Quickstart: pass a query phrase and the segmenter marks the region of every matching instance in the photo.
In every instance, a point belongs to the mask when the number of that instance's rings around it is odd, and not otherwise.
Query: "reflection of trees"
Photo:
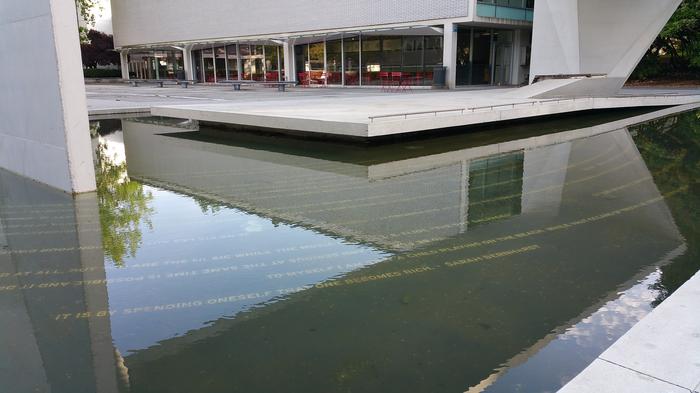
[[[655,302],[656,306],[668,297],[700,269],[700,112],[693,112],[656,120],[631,128],[636,143],[648,167],[652,173],[662,170],[661,174],[654,176],[654,180],[661,193],[666,193],[684,186],[688,187],[687,191],[676,194],[665,201],[671,210],[677,226],[687,242],[688,251],[661,269],[663,274],[659,282],[654,285],[654,289],[659,290],[660,294]]]
[[[108,155],[107,144],[99,141],[96,150],[96,177],[103,245],[105,254],[115,265],[122,266],[127,255],[134,257],[142,239],[141,227],[142,223],[151,228],[150,216],[154,210],[148,205],[153,199],[151,192],[146,192],[140,183],[130,180],[127,174],[127,167],[125,162],[116,162],[115,158]]]

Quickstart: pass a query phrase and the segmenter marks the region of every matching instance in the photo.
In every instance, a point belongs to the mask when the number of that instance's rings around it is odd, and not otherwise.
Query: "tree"
[[[89,30],[87,33],[88,42],[81,43],[81,49],[83,64],[85,68],[93,68],[99,65],[116,65],[120,64],[120,59],[119,55],[114,49],[114,45],[113,36],[94,30]]]
[[[700,0],[684,0],[679,8],[657,38],[635,72],[634,79],[645,79],[663,75],[696,77],[700,75]]]
[[[95,26],[95,16],[94,11],[100,9],[100,7],[97,0],[75,0],[76,8],[76,16],[78,20],[81,43],[89,42],[88,33],[89,28]],[[81,21],[87,26],[87,27],[81,25]]]

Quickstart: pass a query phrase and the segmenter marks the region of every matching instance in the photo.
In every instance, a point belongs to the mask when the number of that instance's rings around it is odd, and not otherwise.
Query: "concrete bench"
[[[196,81],[190,80],[157,79],[154,80],[146,79],[131,79],[124,82],[131,84],[132,87],[137,87],[141,84],[152,84],[156,85],[162,89],[165,85],[179,85],[184,88],[188,88],[189,85],[196,83]]]
[[[233,85],[235,91],[240,91],[242,85],[257,85],[277,87],[278,91],[285,92],[287,86],[295,86],[298,82],[286,81],[258,81],[242,80],[238,81],[232,80],[226,80],[217,82],[223,84],[228,84]]]

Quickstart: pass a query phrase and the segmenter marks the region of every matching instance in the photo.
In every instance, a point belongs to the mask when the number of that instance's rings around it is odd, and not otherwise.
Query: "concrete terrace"
[[[624,89],[618,96],[608,98],[546,99],[523,98],[525,91],[512,88],[490,88],[475,90],[440,91],[417,89],[399,92],[385,92],[380,89],[294,88],[287,93],[279,93],[275,89],[259,88],[235,92],[229,87],[202,86],[186,89],[175,87],[138,87],[103,85],[92,85],[87,88],[90,115],[121,113],[150,113],[154,115],[199,120],[244,127],[366,138],[535,117],[588,110],[648,106],[684,105],[700,102],[700,89]]]

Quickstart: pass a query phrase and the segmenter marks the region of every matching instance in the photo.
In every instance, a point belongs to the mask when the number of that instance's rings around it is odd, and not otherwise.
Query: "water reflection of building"
[[[472,226],[534,212],[556,212],[559,207],[570,147],[567,143],[531,149],[527,141],[517,142],[498,155],[501,146],[495,145],[421,155],[409,149],[397,157],[380,158],[382,153],[355,146],[305,142],[312,152],[308,156],[274,150],[275,140],[243,138],[224,145],[197,133],[183,133],[172,139],[158,135],[183,131],[140,121],[124,121],[130,175],[176,190],[202,195],[260,214],[288,221],[374,245],[386,250],[404,250],[462,233]],[[434,229],[423,234],[401,233],[417,225]],[[543,187],[553,188],[548,193],[530,193]],[[504,200],[491,201],[492,196],[510,196]]]
[[[337,151],[326,145],[306,144],[307,155],[280,151],[261,138],[230,140],[217,144],[204,134],[161,135],[174,131],[137,122],[124,122],[125,138],[131,174],[154,184],[226,204],[392,252],[406,252],[414,257],[392,258],[344,275],[345,280],[382,277],[397,271],[430,267],[436,271],[358,286],[312,288],[289,296],[286,300],[227,318],[127,357],[132,377],[142,381],[171,367],[225,364],[224,368],[207,369],[211,391],[285,390],[314,391],[353,390],[426,391],[442,380],[444,390],[455,391],[474,386],[522,352],[543,347],[542,339],[575,321],[614,294],[616,290],[683,248],[683,241],[655,185],[630,136],[624,128],[581,140],[582,133],[571,133],[571,138],[543,136],[474,148],[454,146],[427,154],[414,153],[423,146],[418,142],[399,146],[407,152],[390,158],[348,145]],[[532,247],[534,252],[509,256],[506,260],[471,264],[459,269],[437,269],[446,263]],[[153,383],[191,391],[202,380],[184,372],[167,381]]]
[[[106,285],[74,285],[73,281],[104,280],[105,275],[97,201],[94,193],[74,197],[6,172],[0,171],[0,281],[0,312],[2,323],[0,331],[0,370],[1,390],[14,393],[35,392],[87,392],[110,393],[118,391],[119,357],[112,344],[111,329],[109,316],[98,318],[75,318],[76,315],[86,315],[108,310],[108,294]],[[36,289],[41,284],[46,285],[46,277],[60,277],[60,282],[70,281],[71,285],[60,288]],[[50,276],[56,270],[74,272],[59,276]],[[73,316],[70,320],[63,319],[63,313]]]

